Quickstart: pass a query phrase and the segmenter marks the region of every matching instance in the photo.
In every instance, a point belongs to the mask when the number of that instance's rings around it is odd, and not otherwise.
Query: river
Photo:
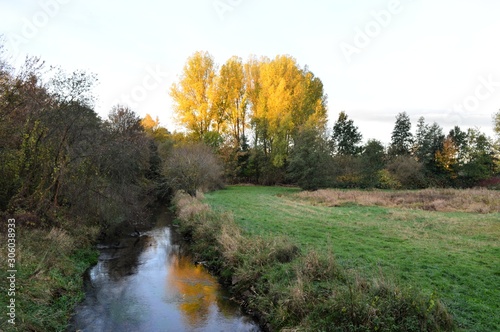
[[[203,266],[193,264],[189,258],[183,255],[176,232],[167,224],[168,217],[164,214],[160,214],[156,228],[134,237],[127,236],[110,244],[100,245],[100,254],[98,263],[87,272],[85,283],[85,299],[76,309],[69,331],[95,332],[104,331],[139,331],[143,332],[166,331],[180,332],[185,331],[260,331],[257,325],[249,318],[242,314],[237,304],[229,299],[228,295],[220,286],[215,278],[209,274]]]

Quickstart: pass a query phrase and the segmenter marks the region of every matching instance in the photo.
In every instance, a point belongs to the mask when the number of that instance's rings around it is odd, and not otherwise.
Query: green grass
[[[0,331],[66,331],[70,318],[76,304],[84,298],[83,279],[83,274],[86,269],[97,262],[98,252],[91,244],[91,240],[95,235],[96,229],[86,227],[76,226],[72,233],[59,229],[46,230],[36,229],[21,229],[17,235],[16,268],[16,292],[15,296],[16,310],[15,325],[10,324],[4,318],[0,323]],[[0,290],[2,294],[0,298],[0,307],[5,308],[10,299],[7,293],[6,268],[0,271]]]
[[[340,263],[346,268],[355,268],[367,277],[384,274],[429,294],[434,293],[447,305],[459,327],[468,331],[500,331],[500,241],[500,213],[479,214],[452,212],[437,212],[348,204],[338,207],[315,206],[294,196],[298,189],[275,187],[231,186],[226,189],[208,194],[204,198],[215,210],[232,211],[237,224],[249,235],[288,235],[301,249],[312,249],[322,252],[332,251]]]

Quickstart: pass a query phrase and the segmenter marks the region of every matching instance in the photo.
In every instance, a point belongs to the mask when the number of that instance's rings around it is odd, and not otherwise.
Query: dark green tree
[[[498,170],[497,162],[498,162],[494,152],[493,142],[483,133],[476,129],[469,129],[467,133],[468,147],[468,152],[467,161],[462,168],[462,180],[466,186],[471,186],[476,185],[479,181],[490,178],[496,174]]]
[[[448,137],[452,140],[454,144],[457,149],[457,159],[459,166],[463,165],[466,161],[467,149],[467,132],[463,131],[459,126],[455,126],[454,128],[449,131]]]
[[[418,160],[423,164],[429,175],[438,175],[439,171],[439,168],[436,163],[436,153],[441,150],[442,150],[445,137],[443,134],[442,128],[435,122],[431,125],[425,124],[425,120],[422,116],[418,121],[415,145],[415,154]]]
[[[339,116],[333,127],[333,131],[330,142],[331,146],[332,152],[337,155],[357,155],[362,151],[362,147],[358,144],[362,141],[362,136],[358,129],[354,124],[352,119],[348,119],[347,115],[343,110],[339,115]]]
[[[386,163],[386,156],[385,149],[383,145],[380,141],[371,139],[367,142],[363,148],[363,151],[361,155],[361,169],[363,176],[362,185],[368,187],[376,187],[378,184],[378,175],[379,171],[385,167]]]
[[[314,129],[301,129],[296,136],[294,140],[294,145],[290,155],[287,175],[289,180],[298,185],[303,189],[308,190],[314,190],[328,186],[328,168],[330,157],[327,143],[321,132]]]
[[[411,122],[409,117],[406,112],[401,112],[396,117],[396,121],[391,137],[391,141],[388,152],[390,156],[394,156],[411,155],[411,148],[413,144],[413,136],[411,132]]]

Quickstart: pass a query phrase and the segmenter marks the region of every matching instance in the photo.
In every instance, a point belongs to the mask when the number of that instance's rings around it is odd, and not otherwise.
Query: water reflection
[[[207,272],[202,266],[192,264],[189,258],[174,254],[170,259],[169,273],[167,277],[167,285],[166,289],[170,291],[175,289],[180,294],[180,300],[178,306],[182,313],[187,324],[192,327],[200,327],[205,325],[208,319],[210,319],[211,312],[215,311],[228,318],[232,317],[238,313],[237,309],[234,304],[225,299],[221,295],[216,279]]]
[[[172,244],[172,235],[169,227],[161,227],[145,234],[140,239],[128,238],[120,241],[119,245],[103,248],[98,264],[90,270],[85,301],[78,307],[70,330],[93,331],[258,331],[257,326],[247,318],[242,316],[237,305],[229,301],[215,279],[201,266],[193,265],[187,257],[183,256],[178,245]]]

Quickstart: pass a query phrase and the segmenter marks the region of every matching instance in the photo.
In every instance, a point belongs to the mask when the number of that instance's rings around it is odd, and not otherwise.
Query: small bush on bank
[[[350,270],[347,270],[337,263],[333,254],[322,254],[312,251],[302,253],[287,237],[269,238],[258,236],[244,236],[229,214],[215,212],[197,199],[179,192],[174,200],[181,225],[181,231],[191,242],[190,249],[197,260],[202,260],[225,281],[247,311],[256,314],[262,326],[267,330],[311,331],[449,331],[454,329],[452,318],[440,301],[434,295],[426,296],[410,288],[403,288],[380,277],[371,281]]]
[[[205,191],[219,189],[224,186],[223,179],[223,168],[221,163],[209,147],[200,143],[198,144],[191,144],[174,147],[170,152],[165,161],[163,173],[169,185],[174,191],[179,190],[183,190],[192,196],[196,196],[196,191],[200,188]]]

